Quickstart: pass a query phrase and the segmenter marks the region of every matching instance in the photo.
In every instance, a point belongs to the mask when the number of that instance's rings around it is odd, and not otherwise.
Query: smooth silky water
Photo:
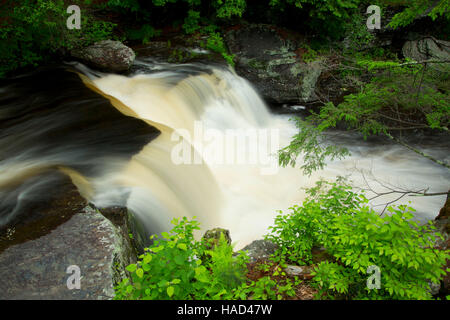
[[[428,192],[441,192],[449,189],[450,171],[402,147],[391,144],[373,144],[362,142],[361,138],[344,133],[341,142],[352,151],[352,157],[330,163],[325,170],[304,176],[299,168],[277,168],[276,146],[283,147],[289,143],[296,130],[289,116],[272,114],[253,88],[247,81],[228,70],[204,66],[206,71],[186,76],[195,66],[179,66],[149,63],[148,68],[154,72],[129,77],[114,75],[90,76],[93,85],[103,93],[116,99],[134,113],[136,117],[146,121],[160,130],[162,134],[131,160],[125,169],[116,175],[117,183],[133,188],[127,205],[143,222],[158,223],[157,230],[170,228],[169,222],[172,217],[196,216],[202,224],[203,230],[213,227],[222,227],[230,230],[237,249],[264,235],[279,210],[287,211],[290,206],[301,203],[305,198],[304,189],[313,186],[316,181],[322,178],[332,180],[339,176],[348,176],[355,187],[366,187],[366,180],[374,190],[385,191],[379,182],[412,190],[429,187]],[[251,161],[229,162],[204,159],[203,164],[175,164],[170,157],[179,142],[172,139],[173,132],[188,132],[183,135],[185,142],[195,146],[195,123],[205,130],[215,130],[225,134],[231,129],[236,134],[260,130],[279,133],[278,141],[267,139],[268,147],[257,149],[255,159],[272,158],[270,162],[252,164]],[[417,220],[424,221],[435,218],[445,200],[445,196],[430,197],[406,197],[397,203],[411,204],[417,211]],[[248,144],[240,144],[231,152],[244,155],[244,159],[251,159],[254,148]],[[383,209],[379,205],[395,199],[398,195],[380,197],[372,202],[376,210]],[[447,146],[427,149],[448,161]],[[373,176],[378,182],[370,181]],[[149,229],[156,229],[147,224]]]
[[[383,191],[381,184],[370,180],[371,175],[380,182],[412,190],[429,188],[428,192],[443,192],[449,189],[450,174],[448,170],[403,147],[393,144],[364,142],[360,137],[343,132],[337,141],[350,149],[352,156],[340,161],[332,162],[323,170],[306,177],[299,168],[287,167],[277,167],[277,151],[288,144],[297,130],[288,115],[273,115],[249,82],[227,69],[200,64],[176,65],[139,61],[142,71],[130,76],[95,73],[79,63],[74,65],[86,86],[107,98],[115,108],[125,115],[135,117],[158,129],[162,133],[129,160],[114,156],[108,159],[96,175],[85,177],[69,164],[62,166],[58,159],[71,156],[70,150],[61,149],[58,154],[48,155],[38,160],[26,156],[27,150],[14,158],[0,162],[0,188],[43,170],[51,164],[70,177],[82,195],[99,207],[123,204],[118,200],[126,198],[126,205],[144,225],[148,234],[169,230],[171,218],[186,216],[191,218],[195,216],[201,222],[202,232],[215,226],[229,229],[238,250],[253,240],[260,239],[268,230],[279,210],[286,212],[291,205],[301,204],[305,197],[305,188],[311,187],[320,179],[333,180],[338,176],[348,176],[354,186],[364,188],[368,177],[372,188]],[[418,220],[425,221],[435,217],[444,203],[445,196],[430,197],[404,197],[398,204],[412,202]],[[449,162],[448,141],[429,141],[426,151]],[[240,142],[245,141],[249,134],[256,133],[258,145],[246,143],[227,145],[224,141],[233,133]],[[193,162],[179,164],[176,157],[188,149]],[[384,208],[378,205],[393,200],[396,195],[376,199],[372,203],[377,210]],[[217,159],[204,152],[204,148],[220,153]],[[18,198],[30,192],[29,188],[22,190]],[[31,189],[36,190],[40,184],[34,183]],[[360,173],[365,172],[366,180]]]

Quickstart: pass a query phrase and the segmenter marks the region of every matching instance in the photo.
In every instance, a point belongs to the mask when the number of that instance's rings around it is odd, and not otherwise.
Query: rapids
[[[100,162],[85,150],[93,142],[88,139],[61,145],[42,155],[31,152],[34,146],[25,144],[14,155],[2,154],[0,160],[0,195],[8,199],[7,214],[0,211],[0,224],[19,211],[20,199],[31,195],[39,197],[39,186],[46,183],[49,177],[38,178],[51,166],[70,176],[82,195],[99,207],[115,205],[126,205],[144,225],[148,234],[169,230],[171,218],[183,216],[196,217],[201,222],[203,231],[214,226],[229,229],[237,249],[264,235],[279,210],[285,211],[294,204],[300,204],[305,198],[304,188],[311,187],[320,178],[331,180],[339,176],[348,176],[356,187],[365,187],[368,182],[372,188],[382,192],[387,184],[411,190],[429,188],[428,192],[448,191],[450,176],[448,170],[400,146],[377,140],[365,142],[357,135],[341,132],[337,141],[350,148],[352,156],[340,161],[331,162],[324,170],[305,177],[299,168],[278,168],[276,151],[289,143],[296,130],[288,115],[273,114],[249,82],[229,70],[201,64],[185,65],[156,64],[151,62],[139,61],[145,68],[131,76],[104,74],[92,71],[79,63],[74,66],[85,85],[111,102],[111,110],[139,120],[160,133],[144,146],[135,150],[130,158],[106,151]],[[416,218],[421,221],[432,219],[437,215],[445,200],[445,196],[430,197],[405,197],[398,203],[409,203],[417,209]],[[441,159],[449,161],[449,142],[429,139],[415,143]],[[107,139],[118,139],[109,143],[126,146],[129,135],[124,127]],[[396,195],[387,195],[373,201],[374,208],[379,210],[381,204],[395,199]],[[18,135],[17,130],[8,134],[0,132],[0,146],[5,146],[11,135]],[[50,113],[42,126],[58,126],[57,118]],[[29,185],[23,184],[13,192],[7,188],[13,181],[31,181]],[[99,133],[95,131],[84,133],[94,138]],[[16,90],[5,85],[1,90]],[[102,149],[108,150],[108,141]],[[54,95],[63,94],[54,90]],[[71,117],[69,110],[65,117]],[[90,110],[95,113],[95,105]]]

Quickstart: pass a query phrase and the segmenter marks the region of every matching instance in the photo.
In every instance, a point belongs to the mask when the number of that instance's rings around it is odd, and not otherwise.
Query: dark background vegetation
[[[399,28],[412,24],[415,18],[422,16],[429,16],[420,25],[421,32],[427,28],[427,24],[432,25],[432,32],[443,37],[449,34],[448,21],[449,1],[419,0],[408,1],[384,0],[333,0],[329,1],[297,0],[153,0],[149,1],[137,0],[22,0],[2,0],[0,12],[0,76],[19,68],[34,66],[62,57],[74,48],[88,45],[99,40],[113,38],[131,43],[142,42],[146,43],[153,38],[172,32],[180,32],[188,34],[200,33],[220,35],[223,30],[246,21],[253,23],[268,23],[298,31],[314,39],[316,46],[342,39],[350,33],[365,35],[365,11],[368,5],[377,4],[384,10],[398,13],[391,23],[392,27]],[[80,5],[82,16],[81,30],[67,30],[66,23],[68,16],[66,9],[71,4]]]

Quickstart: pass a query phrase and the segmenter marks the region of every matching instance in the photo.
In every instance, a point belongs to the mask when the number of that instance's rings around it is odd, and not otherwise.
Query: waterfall
[[[184,216],[199,218],[204,230],[218,226],[230,229],[239,246],[261,236],[265,232],[280,208],[286,208],[303,199],[303,190],[288,181],[302,181],[301,171],[292,168],[278,169],[277,154],[280,135],[286,145],[296,129],[284,119],[274,118],[263,101],[247,81],[228,70],[204,66],[204,73],[195,73],[196,66],[185,65],[177,70],[161,70],[157,72],[129,77],[118,75],[107,75],[97,76],[87,73],[91,79],[83,78],[86,84],[109,99],[123,113],[144,120],[161,131],[160,136],[147,145],[140,153],[133,157],[124,170],[115,175],[115,182],[132,189],[127,205],[150,230],[168,229],[170,218]],[[212,130],[226,138],[231,137],[244,143],[236,143],[223,152],[223,156],[234,154],[234,158],[227,162],[218,162],[204,157],[199,150],[198,139],[194,137],[199,126],[205,131]],[[173,139],[175,132],[200,159],[200,163],[175,163],[171,157],[180,140]],[[251,151],[250,138],[253,133],[262,147]],[[276,173],[264,174],[263,165],[269,170],[271,165]],[[102,190],[99,195],[105,194],[108,190]],[[94,198],[93,203],[103,204]]]
[[[326,169],[305,177],[299,168],[278,168],[277,151],[288,144],[297,130],[287,115],[273,115],[249,82],[227,69],[200,64],[178,65],[141,62],[145,70],[129,76],[96,73],[79,64],[75,65],[76,71],[44,75],[46,81],[38,81],[41,74],[28,78],[14,80],[15,85],[0,84],[1,93],[8,93],[0,98],[0,207],[0,225],[5,224],[20,211],[26,199],[32,200],[42,196],[41,186],[52,181],[52,170],[69,176],[82,195],[97,206],[126,205],[142,223],[149,234],[169,230],[171,218],[186,216],[198,218],[204,231],[212,227],[222,227],[230,230],[237,249],[264,235],[279,211],[301,203],[305,198],[305,190],[321,178],[331,180],[338,176],[350,175],[354,185],[361,186],[365,182],[353,168],[372,172],[380,181],[407,188],[430,187],[429,192],[448,190],[449,171],[399,146],[364,142],[353,134],[343,132],[340,141],[352,151],[352,157],[329,163]],[[417,209],[417,218],[422,221],[434,218],[445,200],[444,196],[427,198],[413,197],[401,199]],[[448,146],[430,141],[428,151],[448,159]],[[394,196],[385,196],[383,202],[393,200]],[[80,87],[80,77],[85,88]]]

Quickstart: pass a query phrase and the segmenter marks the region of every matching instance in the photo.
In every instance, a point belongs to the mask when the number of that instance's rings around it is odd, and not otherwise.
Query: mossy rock
[[[212,249],[218,245],[221,237],[222,234],[225,240],[228,245],[231,245],[231,239],[229,230],[228,230],[221,228],[216,228],[206,231],[202,238],[207,244],[208,249]]]

